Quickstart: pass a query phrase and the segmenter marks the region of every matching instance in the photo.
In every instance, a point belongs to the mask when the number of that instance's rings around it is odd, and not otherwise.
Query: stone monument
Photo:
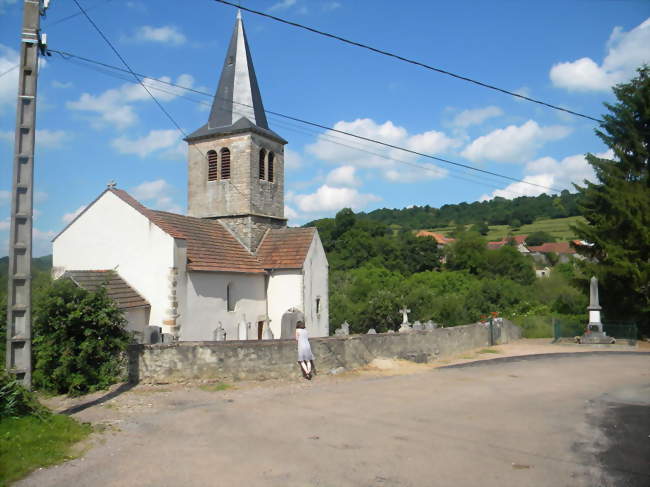
[[[223,327],[221,322],[218,322],[218,327],[214,330],[213,334],[215,342],[216,341],[225,341],[226,339],[226,333]]]
[[[350,324],[346,321],[344,321],[339,328],[335,330],[335,336],[347,336],[350,334],[349,329]]]
[[[413,330],[416,331],[422,331],[425,329],[425,325],[423,324],[418,320],[416,320],[412,327]]]
[[[403,316],[403,321],[398,331],[401,333],[406,333],[412,331],[410,325],[408,321],[408,313],[412,311],[410,310],[405,307],[399,310],[399,311]]]
[[[377,334],[376,330],[374,328],[370,328],[367,332],[367,334]]]
[[[270,327],[270,321],[272,320],[266,319],[263,326],[262,339],[265,340],[270,340],[274,339],[274,336],[272,331]]]
[[[589,321],[585,333],[580,337],[579,342],[581,344],[611,344],[615,343],[615,339],[612,337],[608,337],[603,330],[603,326],[601,320],[600,312],[602,308],[599,304],[598,283],[597,277],[593,276],[590,281],[590,303],[587,309],[589,314]]]

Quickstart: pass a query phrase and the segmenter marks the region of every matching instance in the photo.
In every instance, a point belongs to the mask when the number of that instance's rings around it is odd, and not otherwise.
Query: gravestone
[[[367,334],[377,334],[376,330],[374,328],[370,328],[367,332]]]
[[[437,328],[437,324],[435,323],[431,320],[430,320],[425,323],[425,327],[426,331],[432,331]]]
[[[219,322],[218,327],[214,330],[213,335],[214,342],[215,341],[225,341],[226,339],[226,333],[222,326],[221,322]]]
[[[413,330],[416,331],[423,331],[425,328],[423,324],[418,320],[416,320],[412,327]]]
[[[407,333],[411,331],[411,327],[408,321],[408,313],[412,311],[410,310],[405,307],[401,309],[400,308],[399,312],[402,313],[403,319],[402,323],[399,329],[399,333]]]
[[[588,307],[589,321],[586,332],[580,337],[579,342],[581,344],[611,344],[615,343],[615,339],[612,337],[608,337],[603,330],[600,313],[602,308],[599,304],[598,281],[596,277],[592,276],[590,283],[590,303]]]
[[[274,339],[274,336],[272,331],[270,327],[270,320],[266,320],[264,323],[263,327],[262,338],[264,340],[270,340]]]
[[[335,330],[335,336],[347,336],[350,334],[349,329],[350,324],[346,321],[344,321],[339,328]]]

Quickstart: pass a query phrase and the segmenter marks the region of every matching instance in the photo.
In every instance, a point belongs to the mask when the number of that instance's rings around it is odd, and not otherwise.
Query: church
[[[142,340],[156,326],[171,340],[195,341],[293,338],[296,320],[303,319],[311,337],[327,336],[329,332],[328,295],[328,262],[316,228],[290,228],[284,215],[284,147],[288,142],[269,128],[242,20],[238,14],[207,123],[185,138],[188,145],[188,203],[187,216],[147,208],[122,189],[110,185],[53,239],[53,273],[56,278],[67,278],[90,290],[102,284],[124,312],[130,329]]]

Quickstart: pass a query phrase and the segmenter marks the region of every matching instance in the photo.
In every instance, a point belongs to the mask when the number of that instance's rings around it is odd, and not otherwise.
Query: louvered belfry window
[[[221,179],[230,179],[231,170],[230,163],[230,150],[224,147],[221,151]]]
[[[270,152],[268,154],[268,165],[267,169],[268,173],[268,181],[273,183],[274,179],[274,153]]]
[[[265,163],[266,151],[262,148],[259,153],[259,179],[263,180],[264,178],[265,180]]]
[[[217,151],[211,150],[207,153],[208,165],[208,181],[214,181],[218,179],[218,156]]]

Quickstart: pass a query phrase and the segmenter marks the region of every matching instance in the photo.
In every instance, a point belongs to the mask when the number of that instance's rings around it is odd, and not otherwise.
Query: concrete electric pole
[[[32,227],[36,100],[37,90],[38,56],[45,48],[45,35],[40,34],[40,17],[48,6],[49,0],[25,0],[21,38],[21,44],[13,168],[11,224],[9,247],[9,264],[8,273],[6,369],[17,376],[27,388],[31,388],[32,363],[31,354],[32,319],[31,293]]]

